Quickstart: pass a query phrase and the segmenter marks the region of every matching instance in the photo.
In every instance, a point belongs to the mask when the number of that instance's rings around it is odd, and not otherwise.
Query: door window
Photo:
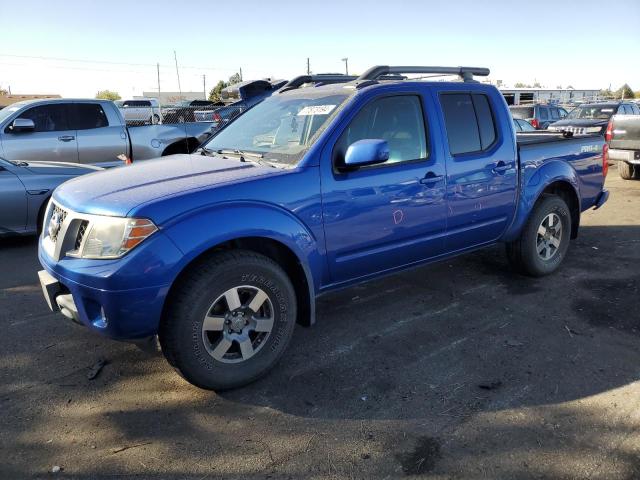
[[[542,120],[547,120],[548,118],[547,108],[545,107],[540,107],[539,110],[539,119]]]
[[[455,93],[449,93],[440,95],[440,102],[442,107],[447,133],[450,152],[453,156],[486,150],[496,141],[496,132],[494,118],[490,104],[486,95],[477,94]]]
[[[367,139],[382,139],[388,142],[390,153],[389,159],[385,164],[396,163],[427,158],[427,145],[424,119],[419,96],[402,95],[402,96],[384,97],[371,102],[361,109],[342,134],[336,145],[336,162],[338,166],[343,163],[347,148],[356,141]]]
[[[34,132],[47,132],[64,131],[69,130],[67,115],[67,105],[63,104],[51,104],[49,105],[44,105],[31,108],[19,115],[19,118],[31,119],[34,123],[35,127]]]
[[[74,104],[71,110],[71,123],[72,129],[83,130],[107,127],[108,125],[108,121],[105,113],[101,105],[88,103]]]

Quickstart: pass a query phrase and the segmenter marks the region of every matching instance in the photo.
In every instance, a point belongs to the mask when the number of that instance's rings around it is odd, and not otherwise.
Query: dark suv
[[[555,105],[541,104],[533,104],[531,105],[523,105],[511,106],[509,107],[513,118],[527,120],[535,129],[546,129],[552,123],[567,117],[567,111],[563,108]]]

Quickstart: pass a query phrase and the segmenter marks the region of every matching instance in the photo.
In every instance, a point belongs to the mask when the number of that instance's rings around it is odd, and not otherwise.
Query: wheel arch
[[[163,151],[161,155],[162,156],[177,154],[187,154],[191,153],[196,150],[200,143],[198,139],[194,137],[186,137],[188,138],[181,139],[167,146]]]
[[[523,182],[514,222],[503,237],[503,241],[513,241],[518,237],[538,202],[546,195],[556,195],[561,197],[567,204],[570,210],[572,222],[571,239],[577,238],[579,229],[582,208],[580,198],[578,173],[566,162],[551,162]]]
[[[291,280],[296,295],[298,316],[297,323],[305,326],[309,326],[315,323],[315,297],[313,279],[296,253],[284,243],[273,238],[257,236],[242,236],[226,240],[204,249],[186,263],[171,284],[163,308],[163,316],[171,301],[171,297],[180,281],[193,270],[216,254],[224,251],[237,250],[250,251],[261,254],[275,261],[285,272]]]

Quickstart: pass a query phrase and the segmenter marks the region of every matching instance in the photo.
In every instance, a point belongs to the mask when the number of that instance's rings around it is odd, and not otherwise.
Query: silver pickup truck
[[[624,180],[635,179],[640,179],[640,115],[614,115],[607,128],[605,138],[608,143],[608,156],[611,161],[617,161],[619,174]]]
[[[124,157],[134,161],[144,160],[177,153],[191,153],[215,132],[213,123],[209,122],[139,126],[128,128],[119,110],[112,101],[77,99],[48,99],[18,102],[0,110],[0,157],[7,160],[34,161],[42,160],[113,166],[121,164]]]

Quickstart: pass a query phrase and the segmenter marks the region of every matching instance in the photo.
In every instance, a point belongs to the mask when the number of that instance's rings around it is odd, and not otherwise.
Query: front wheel
[[[216,254],[192,269],[180,282],[170,297],[167,311],[160,325],[159,337],[163,353],[167,359],[187,381],[199,387],[214,390],[224,390],[248,384],[267,373],[282,356],[292,336],[296,318],[296,299],[293,286],[283,269],[271,259],[250,251],[234,251]]]
[[[543,198],[535,206],[519,238],[512,242],[507,244],[507,255],[511,264],[517,271],[532,276],[542,276],[547,275],[555,271],[563,261],[569,246],[572,225],[571,215],[568,206],[562,198],[555,196],[548,196]]]

